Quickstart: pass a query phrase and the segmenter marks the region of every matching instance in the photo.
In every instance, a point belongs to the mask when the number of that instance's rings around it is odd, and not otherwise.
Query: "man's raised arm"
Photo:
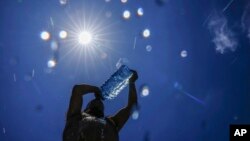
[[[83,100],[82,96],[88,93],[94,93],[96,97],[96,98],[100,98],[101,94],[100,96],[100,91],[98,87],[93,86],[84,84],[79,84],[81,85],[75,85],[73,88],[71,97],[69,106],[67,114],[67,119],[72,116],[79,114],[81,114],[81,111]]]
[[[133,71],[133,76],[130,78],[129,83],[129,93],[128,102],[127,106],[119,111],[118,113],[111,117],[110,118],[114,123],[117,128],[118,131],[120,131],[120,130],[124,125],[128,119],[133,109],[133,107],[137,105],[137,94],[136,89],[135,82],[138,78],[137,72],[135,71]]]

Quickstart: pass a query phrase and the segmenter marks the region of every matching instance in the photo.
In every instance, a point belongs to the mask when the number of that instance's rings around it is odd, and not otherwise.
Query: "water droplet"
[[[63,39],[67,38],[67,32],[63,30],[59,32],[59,36],[62,40]]]
[[[137,11],[137,15],[139,16],[143,16],[144,13],[143,8],[138,8]]]
[[[131,14],[129,10],[125,10],[123,13],[123,18],[125,19],[129,19],[131,15]]]
[[[144,85],[143,87],[142,85],[141,92],[141,96],[145,97],[149,95],[150,91],[148,86]]]
[[[142,33],[142,35],[144,38],[148,38],[150,35],[151,34],[149,29],[144,29]]]
[[[50,33],[46,31],[42,31],[40,35],[41,39],[46,41],[47,40],[51,39],[50,38]]]
[[[3,129],[3,134],[7,133],[6,132],[6,129],[4,127]]]
[[[139,111],[135,110],[132,114],[132,119],[137,120],[139,117]]]
[[[13,75],[14,82],[16,82],[17,81],[15,72]]]
[[[128,0],[121,0],[122,3],[127,3]]]
[[[60,4],[62,5],[66,5],[67,4],[67,0],[59,0]]]
[[[147,45],[146,48],[146,49],[149,53],[150,51],[151,53],[152,47],[151,45]]]
[[[182,58],[188,57],[186,56],[188,55],[186,50],[182,50],[180,55],[181,55]]]
[[[52,60],[49,60],[47,64],[48,68],[54,68],[56,65],[56,61],[54,59],[50,59]]]

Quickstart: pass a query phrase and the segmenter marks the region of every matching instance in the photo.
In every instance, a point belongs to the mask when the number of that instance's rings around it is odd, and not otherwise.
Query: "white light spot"
[[[181,54],[180,54],[182,58],[188,57],[186,56],[188,55],[186,50],[181,51]]]
[[[52,42],[51,40],[51,49],[54,51],[58,50],[58,45],[57,41],[53,40]]]
[[[148,86],[143,86],[141,91],[141,95],[144,97],[149,95],[150,91]]]
[[[144,13],[143,8],[138,8],[137,11],[137,15],[139,16],[143,16]]]
[[[150,30],[148,29],[144,29],[146,30],[143,30],[142,34],[144,38],[148,38],[150,35]]]
[[[135,110],[132,114],[132,119],[137,120],[139,117],[139,111]]]
[[[59,0],[60,4],[63,5],[67,4],[67,0]]]
[[[42,31],[40,35],[41,39],[44,40],[49,40],[50,36],[50,33],[46,31]]]
[[[92,36],[89,32],[85,31],[84,31],[80,33],[78,39],[79,43],[85,45],[89,44],[92,40]]]
[[[146,47],[146,51],[151,52],[152,48],[152,46],[151,45],[147,45]]]
[[[67,36],[67,32],[63,30],[59,32],[59,36],[61,39],[65,39]]]
[[[105,0],[105,2],[110,2],[112,0]]]
[[[47,64],[48,68],[52,68],[56,66],[56,61],[54,59],[50,59],[52,60],[49,60]]]
[[[125,10],[123,13],[123,18],[125,19],[129,19],[131,15],[131,14],[129,10]]]
[[[122,3],[127,3],[128,0],[121,0]]]
[[[6,132],[6,129],[4,127],[3,129],[3,134],[7,133]]]

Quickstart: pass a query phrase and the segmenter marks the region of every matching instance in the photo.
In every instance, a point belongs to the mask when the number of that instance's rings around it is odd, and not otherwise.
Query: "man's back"
[[[104,105],[102,101],[102,95],[100,89],[97,87],[85,84],[75,85],[72,90],[72,94],[70,100],[70,102],[67,114],[67,119],[65,128],[63,132],[63,141],[119,141],[118,133],[122,128],[125,124],[129,118],[131,112],[132,112],[134,105],[137,105],[137,97],[135,83],[138,77],[136,71],[133,71],[133,75],[129,80],[129,89],[128,104],[114,115],[108,118],[104,118]],[[89,102],[83,113],[81,113],[82,110],[83,100],[82,96],[90,93],[94,93],[95,99]]]

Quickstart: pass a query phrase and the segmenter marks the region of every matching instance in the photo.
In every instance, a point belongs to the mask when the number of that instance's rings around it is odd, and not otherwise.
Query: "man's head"
[[[99,99],[95,99],[91,101],[90,101],[87,105],[86,109],[83,111],[93,116],[100,118],[100,117],[104,117],[104,106],[103,102]]]

